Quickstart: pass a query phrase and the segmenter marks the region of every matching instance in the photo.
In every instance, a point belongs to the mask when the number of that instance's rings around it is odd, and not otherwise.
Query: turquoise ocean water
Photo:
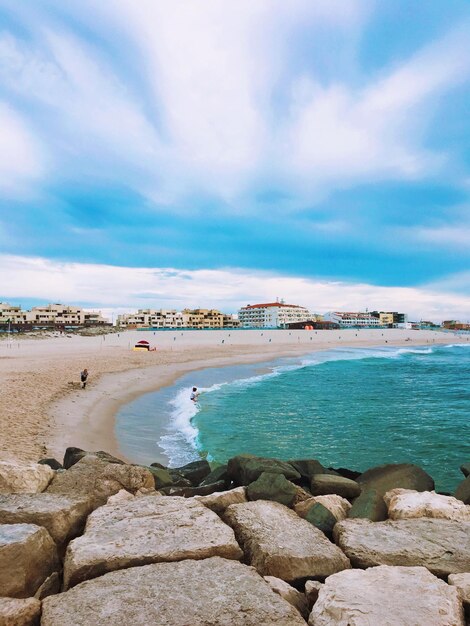
[[[131,458],[142,463],[151,463],[162,448],[174,467],[203,456],[221,462],[241,452],[281,458],[318,458],[324,465],[346,467],[360,471],[384,463],[411,462],[418,464],[432,475],[439,490],[452,491],[463,477],[459,471],[459,465],[470,460],[470,344],[409,348],[355,348],[330,350],[292,359],[282,359],[261,365],[238,366],[202,370],[183,377],[175,385],[141,397],[122,408],[117,418],[117,435],[124,452]],[[195,384],[202,392],[197,406],[189,400],[190,389]]]

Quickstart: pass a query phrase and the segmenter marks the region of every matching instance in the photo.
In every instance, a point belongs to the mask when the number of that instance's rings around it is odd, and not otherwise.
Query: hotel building
[[[340,328],[371,327],[380,327],[381,325],[380,319],[367,312],[364,313],[360,312],[328,312],[323,316],[324,320],[339,324]]]
[[[117,325],[125,327],[138,327],[136,328],[148,327],[160,329],[213,329],[232,328],[238,326],[238,320],[231,315],[224,314],[217,310],[213,309],[184,309],[183,311],[160,309],[161,310],[141,309],[137,313],[120,315],[117,319]]]
[[[22,310],[21,307],[12,306],[7,303],[0,303],[0,324],[4,324],[32,326],[91,326],[109,324],[108,320],[102,317],[101,312],[91,311],[86,311],[80,307],[76,307],[59,304],[50,304],[42,306],[32,307],[31,310]]]
[[[316,316],[312,315],[306,308],[298,305],[287,304],[282,301],[280,302],[255,304],[251,305],[249,304],[239,310],[238,317],[241,327],[248,328],[287,328],[289,323],[302,322],[316,318]]]

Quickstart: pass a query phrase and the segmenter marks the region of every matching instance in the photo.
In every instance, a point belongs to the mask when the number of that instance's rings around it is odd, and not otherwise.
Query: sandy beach
[[[90,337],[59,335],[42,339],[0,339],[0,373],[2,382],[0,390],[0,426],[2,435],[0,443],[0,460],[20,459],[26,461],[35,461],[47,455],[61,460],[66,446],[76,446],[91,450],[103,449],[123,458],[114,433],[114,419],[119,407],[140,395],[174,383],[183,374],[203,368],[268,361],[280,356],[292,356],[315,351],[349,346],[412,345],[446,344],[468,342],[470,337],[433,331],[373,330],[308,331],[268,330],[145,332],[133,331]],[[147,339],[158,350],[149,352],[136,352],[131,349],[141,339]],[[79,374],[85,366],[91,372],[86,390],[80,389]]]

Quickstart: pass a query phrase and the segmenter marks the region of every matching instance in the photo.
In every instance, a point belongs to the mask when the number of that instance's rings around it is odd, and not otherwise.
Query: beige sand
[[[60,460],[66,447],[71,445],[93,450],[103,449],[122,457],[114,432],[114,417],[119,407],[139,395],[173,383],[180,375],[197,369],[243,363],[267,361],[278,356],[288,356],[341,346],[416,345],[465,342],[470,338],[441,332],[392,330],[294,331],[251,331],[240,331],[128,332],[95,337],[59,336],[41,340],[26,339],[9,341],[4,338],[0,341],[0,460],[17,459],[35,461],[44,456],[54,456]],[[147,339],[159,349],[154,352],[133,352],[132,347],[139,339]],[[79,373],[86,366],[91,375],[87,388],[82,390],[79,384]]]

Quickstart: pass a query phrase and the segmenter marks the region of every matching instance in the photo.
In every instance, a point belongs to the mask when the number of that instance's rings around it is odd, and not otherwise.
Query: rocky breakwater
[[[0,626],[140,625],[153,623],[168,626],[254,625],[367,626],[463,626],[470,607],[470,503],[467,497],[468,463],[461,467],[466,477],[453,496],[434,493],[433,479],[420,468],[409,464],[381,466],[360,474],[351,470],[326,468],[316,458],[286,461],[241,455],[213,468],[204,459],[179,468],[128,464],[102,451],[93,453],[69,447],[62,462],[47,458],[34,465],[0,463]]]

